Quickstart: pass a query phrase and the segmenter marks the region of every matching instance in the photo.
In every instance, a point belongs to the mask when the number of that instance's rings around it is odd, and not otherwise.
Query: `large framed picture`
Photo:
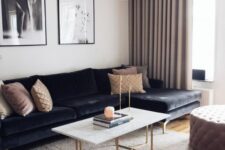
[[[0,0],[1,1],[0,6],[0,11],[1,15],[0,22],[0,46],[23,46],[42,45],[46,45],[47,43],[46,30],[46,12],[45,0]]]
[[[94,44],[95,42],[95,27],[94,0],[58,0],[59,22],[59,44]]]

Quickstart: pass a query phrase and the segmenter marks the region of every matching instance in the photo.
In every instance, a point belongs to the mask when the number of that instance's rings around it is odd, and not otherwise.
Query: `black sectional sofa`
[[[74,72],[51,75],[38,75],[20,79],[8,80],[4,81],[5,84],[15,82],[19,82],[24,85],[26,89],[30,91],[32,86],[38,78],[48,87],[48,88],[52,96],[54,104],[54,108],[50,113],[34,112],[25,117],[14,115],[9,117],[4,120],[0,120],[0,131],[1,135],[0,140],[0,150],[10,149],[18,147],[51,137],[58,135],[50,130],[51,128],[71,122],[83,119],[103,112],[104,107],[109,106],[114,106],[118,108],[119,104],[119,100],[118,95],[110,95],[110,83],[107,74],[112,72],[112,68],[108,68],[106,69],[86,69]],[[152,88],[146,89],[147,93],[143,94],[132,94],[131,104],[134,107],[172,114],[169,120],[174,119],[189,113],[195,108],[199,106],[199,100],[201,96],[201,93],[197,91],[187,91],[181,90],[163,89],[163,82],[156,80],[149,80]],[[123,107],[127,107],[127,96],[123,94]]]

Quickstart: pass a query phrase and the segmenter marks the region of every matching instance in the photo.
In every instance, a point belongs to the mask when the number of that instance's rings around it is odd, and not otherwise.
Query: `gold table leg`
[[[166,127],[169,121],[165,121],[163,124],[163,134],[167,133],[166,132]]]
[[[82,150],[82,142],[78,140],[75,140],[76,150]]]
[[[77,140],[75,140],[75,144],[76,150],[78,150],[77,144]]]
[[[151,146],[150,150],[153,150],[153,123],[151,126]]]
[[[80,150],[82,150],[82,142],[80,140],[79,143]]]
[[[149,137],[148,132],[148,128],[150,127],[146,126],[146,145],[148,142],[148,135]]]
[[[119,138],[116,138],[115,140],[116,150],[119,150]]]

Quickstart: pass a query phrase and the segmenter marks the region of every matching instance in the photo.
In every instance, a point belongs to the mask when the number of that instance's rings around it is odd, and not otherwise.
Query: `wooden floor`
[[[189,125],[190,123],[189,116],[188,116],[172,121],[168,123],[167,128],[168,130],[172,130],[178,132],[189,133],[190,125]]]

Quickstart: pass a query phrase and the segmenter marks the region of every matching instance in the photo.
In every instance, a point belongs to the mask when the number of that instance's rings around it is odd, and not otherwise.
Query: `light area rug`
[[[157,128],[158,129],[154,129],[154,150],[189,150],[188,146],[189,136],[188,134],[177,132],[171,131],[167,131],[167,133],[163,134],[162,135],[162,130]],[[76,150],[75,145],[75,141],[72,139],[68,138],[64,138],[47,144],[33,146],[33,147],[28,150]],[[120,144],[128,146],[141,144],[145,143],[145,129],[140,129],[142,130],[135,131],[120,138]],[[115,143],[114,141],[110,141],[99,145],[93,145],[85,142],[81,143],[83,144],[83,150],[115,150]],[[150,150],[150,131],[149,133],[149,144],[143,147],[138,148],[138,149],[143,150]],[[123,147],[119,149],[123,150]]]

